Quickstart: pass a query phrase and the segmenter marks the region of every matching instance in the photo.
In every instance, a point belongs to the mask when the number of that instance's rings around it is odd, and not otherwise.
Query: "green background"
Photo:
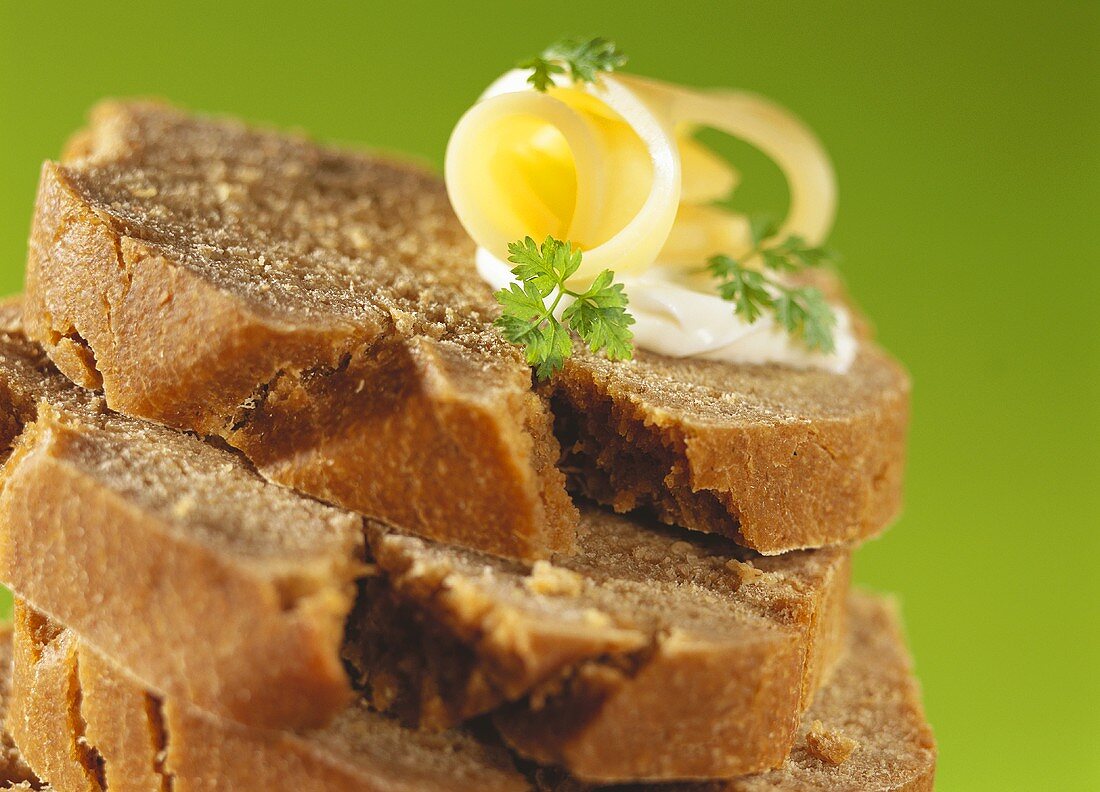
[[[58,149],[96,98],[112,95],[158,95],[191,107],[307,129],[321,137],[410,152],[438,164],[452,123],[485,85],[512,62],[564,33],[595,33],[617,38],[637,72],[698,85],[729,85],[760,91],[790,106],[817,129],[836,161],[842,203],[833,242],[846,255],[842,270],[888,346],[910,367],[915,383],[906,514],[893,530],[858,555],[859,581],[900,595],[941,754],[941,790],[1100,789],[1100,599],[1097,594],[1100,511],[1100,352],[1096,303],[1100,290],[1100,3],[1075,3],[760,3],[634,2],[306,4],[17,4],[0,0],[0,287],[18,290],[38,167]],[[747,175],[737,204],[781,210],[783,195],[776,173],[755,153],[730,145]]]

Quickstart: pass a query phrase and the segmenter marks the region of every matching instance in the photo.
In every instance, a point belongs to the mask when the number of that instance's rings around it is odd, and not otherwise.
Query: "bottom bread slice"
[[[38,788],[36,777],[25,761],[8,733],[0,729],[0,790],[11,789],[21,789],[20,784],[27,784],[26,789]],[[12,647],[12,629],[10,624],[0,624],[0,725],[6,716],[11,695]]]
[[[17,600],[15,611],[13,693],[7,720],[9,731],[31,768],[58,792],[188,792],[198,790],[340,792],[508,792],[530,788],[504,750],[479,743],[466,732],[420,733],[406,729],[388,719],[353,704],[327,728],[297,734],[246,727],[208,714],[182,701],[158,699],[64,628]]]
[[[356,705],[333,727],[300,735],[255,730],[211,717],[189,706],[154,698],[126,675],[82,644],[74,633],[54,624],[22,603],[17,603],[15,679],[7,720],[30,765],[60,792],[152,790],[156,792],[218,789],[244,792],[331,790],[391,790],[395,792],[529,789],[532,783],[541,792],[579,792],[590,788],[553,769],[531,769],[524,779],[500,750],[479,744],[465,731],[433,735],[407,730]],[[933,790],[936,750],[893,606],[880,599],[855,593],[849,602],[850,622],[845,657],[804,718],[792,755],[780,770],[720,782],[616,787],[637,792],[916,792]],[[11,668],[5,662],[0,668],[0,691]],[[0,660],[9,637],[0,632]]]

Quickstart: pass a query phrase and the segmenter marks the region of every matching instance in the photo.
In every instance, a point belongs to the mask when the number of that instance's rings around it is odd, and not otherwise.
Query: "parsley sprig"
[[[546,48],[541,54],[517,63],[517,68],[533,70],[527,82],[540,92],[546,92],[553,84],[553,74],[567,74],[574,83],[595,82],[601,72],[611,72],[625,65],[628,59],[615,43],[603,38],[597,37],[590,39],[563,39]]]
[[[773,313],[778,324],[812,350],[829,353],[835,350],[834,330],[837,322],[836,316],[820,290],[811,286],[789,286],[769,273],[795,273],[820,266],[838,257],[832,250],[823,246],[811,246],[801,237],[794,234],[778,241],[778,225],[771,218],[753,218],[751,222],[752,249],[738,261],[727,255],[715,255],[708,260],[707,269],[718,281],[717,290],[722,298],[733,303],[735,313],[751,325],[766,312]],[[758,258],[763,269],[745,265]]]
[[[570,330],[578,335],[593,352],[602,351],[613,360],[630,359],[633,353],[631,325],[635,320],[626,310],[628,298],[610,270],[601,271],[586,290],[578,292],[564,285],[581,265],[582,252],[571,244],[547,236],[540,246],[530,236],[509,244],[509,261],[515,265],[511,270],[517,281],[493,295],[504,309],[496,323],[508,341],[524,347],[527,363],[535,367],[537,378],[544,381],[560,370],[573,350]],[[565,296],[573,298],[558,321],[555,312]],[[545,301],[553,294],[550,304]]]

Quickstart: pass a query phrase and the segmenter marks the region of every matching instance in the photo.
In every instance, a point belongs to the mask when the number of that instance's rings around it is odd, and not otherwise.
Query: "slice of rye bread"
[[[109,405],[122,412],[226,438],[272,479],[425,535],[513,557],[531,558],[568,547],[573,517],[554,464],[560,454],[544,403],[529,394],[530,376],[519,354],[489,325],[498,309],[473,268],[472,245],[457,224],[438,179],[404,165],[147,104],[109,104],[99,107],[62,162],[43,169],[28,263],[26,316],[30,333],[75,382],[104,390]],[[575,487],[617,509],[650,508],[667,522],[726,535],[766,553],[856,540],[879,532],[899,509],[909,385],[901,368],[867,338],[849,374],[673,359],[641,352],[632,363],[616,364],[580,351],[542,393],[551,396]]]
[[[781,765],[791,747],[800,718],[839,653],[851,554],[837,547],[765,558],[725,540],[642,523],[588,507],[582,509],[577,554],[527,566],[468,551],[458,551],[374,525],[367,535],[389,593],[360,597],[364,613],[351,621],[347,652],[352,665],[364,670],[361,683],[373,703],[423,727],[444,727],[510,701],[494,717],[503,737],[521,753],[539,761],[562,765],[576,777],[603,782],[631,779],[722,778]],[[383,586],[377,579],[363,583],[368,589]]]
[[[262,481],[236,456],[186,435],[107,412],[95,397],[70,385],[19,332],[11,303],[0,309],[10,332],[0,335],[0,415],[8,416],[12,432],[26,424],[0,474],[0,577],[37,607],[70,625],[154,690],[193,701],[216,713],[258,726],[314,726],[337,714],[350,685],[339,657],[343,626],[353,605],[352,578],[363,570],[358,520]],[[704,663],[710,672],[696,677],[711,687],[689,723],[701,731],[722,728],[758,735],[755,744],[745,739],[740,754],[761,765],[782,760],[800,710],[836,654],[849,552],[832,548],[761,559],[718,538],[652,527],[585,506],[582,555],[532,567],[372,528],[379,569],[365,583],[351,621],[351,648],[365,645],[359,633],[388,650],[358,657],[378,701],[395,669],[422,669],[411,678],[434,726],[465,719],[510,700],[541,698],[557,680],[601,671],[603,683],[550,698],[592,740],[630,712],[655,707],[654,689]],[[685,749],[672,766],[725,774],[727,767]],[[668,744],[661,735],[642,731],[637,742],[659,756]],[[589,712],[597,695],[609,702],[596,718]],[[584,590],[563,598],[562,579]],[[694,736],[685,727],[678,739],[689,744]]]
[[[0,580],[57,618],[79,627],[104,651],[124,662],[150,687],[195,701],[211,711],[255,725],[304,727],[323,725],[349,702],[352,690],[340,656],[345,620],[352,607],[365,553],[361,518],[302,497],[260,478],[237,456],[179,432],[110,413],[99,398],[77,388],[55,370],[41,350],[20,334],[17,302],[0,302],[0,453],[8,459],[0,470]]]
[[[481,744],[466,732],[424,733],[407,729],[359,704],[352,704],[327,728],[297,733],[249,728],[211,715],[179,699],[157,697],[72,632],[17,599],[15,614],[15,669],[8,728],[30,766],[57,789],[66,792],[189,792],[200,790],[327,792],[509,792],[528,788],[528,781],[518,773],[506,750]]]
[[[900,512],[910,390],[908,375],[887,355],[865,338],[851,370],[844,375],[772,365],[740,366],[699,359],[673,359],[639,351],[631,362],[612,362],[580,349],[543,391],[551,396],[557,435],[563,448],[562,465],[573,489],[620,512],[645,509],[664,521],[696,530],[723,534],[766,555],[865,539],[877,534]]]
[[[31,635],[32,645],[53,633],[53,652],[40,652],[34,680],[40,683],[22,693],[16,702],[19,717],[43,724],[26,742],[41,754],[36,763],[73,774],[82,785],[71,788],[99,790],[87,785],[88,774],[78,745],[92,748],[93,768],[100,767],[113,792],[165,788],[161,786],[130,786],[121,773],[136,767],[134,778],[162,778],[172,772],[174,792],[196,789],[234,789],[241,792],[275,789],[358,789],[362,786],[317,786],[297,775],[317,766],[287,758],[325,756],[319,767],[327,771],[331,754],[317,751],[315,735],[280,735],[247,730],[156,698],[98,656],[70,632],[50,627]],[[853,593],[848,607],[852,616],[845,657],[802,721],[796,746],[782,769],[720,782],[624,786],[617,789],[650,792],[921,792],[933,789],[936,751],[894,609],[887,601]],[[439,756],[438,744],[422,732],[408,732],[404,748],[393,748],[384,740],[363,739],[373,748],[358,759],[359,764],[379,762],[394,791],[409,788],[403,771],[409,764],[421,772],[415,777],[425,790],[440,788],[433,778],[424,783],[424,769],[458,766],[466,771],[442,789],[463,790],[467,778],[491,789],[517,784],[506,763],[492,748],[479,748],[463,736],[446,735],[441,745],[456,745],[458,759]],[[580,792],[591,788],[554,769],[529,767],[528,773],[539,792]],[[398,727],[357,707],[355,716],[388,734]],[[73,683],[80,692],[80,719],[73,719]],[[289,766],[293,772],[270,783],[269,767],[284,774]],[[83,734],[76,737],[72,726],[84,722]]]
[[[919,688],[905,644],[896,607],[890,600],[854,592],[849,598],[849,626],[845,655],[829,683],[819,692],[801,724],[794,750],[782,768],[766,773],[719,782],[650,785],[636,784],[613,787],[618,792],[931,792],[934,787],[937,746],[924,714]],[[590,788],[552,769],[535,772],[536,787],[542,792],[584,792]]]
[[[519,559],[570,549],[576,514],[555,464],[560,455],[546,403],[530,390],[531,375],[520,351],[503,340],[490,323],[495,304],[488,290],[450,259],[472,260],[473,247],[454,217],[439,181],[412,165],[319,147],[299,137],[254,131],[233,122],[199,120],[158,104],[103,104],[93,114],[92,125],[71,143],[63,165],[44,165],[27,272],[26,326],[65,374],[84,387],[103,390],[109,405],[120,412],[217,437],[242,450],[267,477],[330,502],[390,521],[424,535]]]

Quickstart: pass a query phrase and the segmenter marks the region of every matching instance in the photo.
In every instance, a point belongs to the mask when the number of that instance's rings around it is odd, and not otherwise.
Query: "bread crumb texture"
[[[824,762],[834,765],[838,765],[847,760],[858,746],[858,742],[844,735],[838,731],[826,729],[820,720],[815,720],[806,735],[807,746],[812,754]]]

